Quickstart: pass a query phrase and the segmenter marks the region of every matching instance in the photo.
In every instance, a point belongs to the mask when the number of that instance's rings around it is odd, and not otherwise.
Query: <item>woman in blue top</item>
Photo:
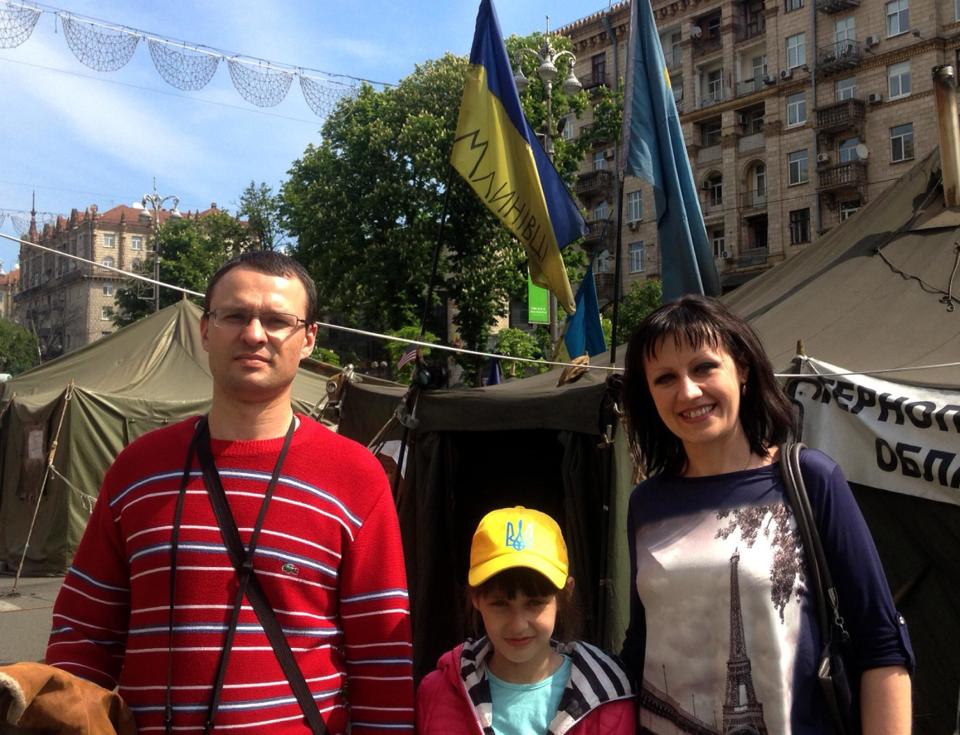
[[[628,343],[623,395],[632,440],[640,451],[648,477],[631,496],[628,523],[632,589],[631,612],[622,658],[642,688],[640,717],[661,717],[705,732],[826,733],[833,731],[817,678],[821,642],[812,590],[808,589],[803,551],[778,467],[778,446],[795,434],[795,415],[752,328],[715,300],[692,295],[663,306],[645,319]],[[802,471],[852,644],[848,665],[859,702],[863,733],[910,733],[911,715],[909,671],[914,663],[905,624],[895,609],[873,541],[839,466],[823,453],[806,449],[801,458]]]

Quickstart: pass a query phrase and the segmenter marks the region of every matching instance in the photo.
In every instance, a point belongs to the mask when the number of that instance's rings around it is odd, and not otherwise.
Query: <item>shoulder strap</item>
[[[817,603],[818,619],[826,644],[834,644],[834,630],[839,633],[842,640],[846,642],[848,635],[839,611],[837,592],[834,585],[805,485],[800,464],[800,454],[805,445],[798,442],[789,442],[780,447],[780,465],[786,490],[804,546]]]
[[[204,480],[226,549],[236,572],[242,577],[248,575],[246,596],[255,612],[306,719],[313,735],[326,735],[326,729],[318,708],[303,674],[296,662],[291,649],[271,605],[252,570],[252,559],[248,559],[211,454],[209,441],[200,440],[197,449]]]

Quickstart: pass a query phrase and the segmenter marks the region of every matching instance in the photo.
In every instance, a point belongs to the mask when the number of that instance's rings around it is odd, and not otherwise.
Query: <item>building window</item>
[[[806,149],[789,153],[789,185],[796,185],[808,183],[808,154]]]
[[[609,204],[605,201],[601,201],[593,212],[593,220],[598,221],[604,221],[609,219],[610,209]]]
[[[739,114],[739,120],[746,135],[761,134],[764,129],[764,106],[759,106],[747,110]]]
[[[103,236],[103,246],[109,248],[114,248],[116,243],[115,235],[111,233],[104,233]]]
[[[139,272],[141,268],[142,262],[141,258],[135,258],[132,262],[132,268],[133,272]]]
[[[852,15],[835,21],[835,34],[836,50],[839,55],[845,54],[852,45],[846,42],[854,41],[856,37],[855,30],[855,19]]]
[[[789,215],[790,241],[791,245],[795,245],[810,242],[810,212],[809,208],[790,211]]]
[[[858,199],[855,200],[840,202],[839,207],[839,218],[841,222],[845,221],[854,215],[858,211],[861,206],[861,201]]]
[[[591,59],[591,75],[593,86],[604,84],[606,84],[606,53],[602,53],[593,56]]]
[[[701,123],[701,144],[706,147],[717,145],[721,142],[722,123],[720,118],[716,118]]]
[[[629,244],[629,253],[630,273],[640,273],[645,271],[645,246],[643,241]]]
[[[724,231],[721,227],[710,231],[709,235],[712,243],[714,255],[715,258],[727,257],[727,253],[725,249],[725,242]]]
[[[838,147],[838,157],[840,163],[847,163],[859,160],[859,156],[857,152],[857,147],[860,143],[860,139],[856,137],[841,140]]]
[[[110,307],[106,306],[101,306],[101,320],[107,321],[111,319],[110,311],[111,311]]]
[[[717,207],[722,206],[723,198],[723,181],[721,173],[714,173],[705,182],[704,187],[707,193],[707,204],[711,207]]]
[[[599,171],[606,170],[607,166],[607,162],[604,149],[593,152],[593,171]]]
[[[102,291],[103,295],[108,296],[114,296],[114,288],[113,284],[107,284],[102,287]]]
[[[568,115],[560,118],[560,133],[563,140],[570,141],[575,137],[574,130],[573,117]]]
[[[960,0],[955,0],[955,19],[956,21],[960,21]]]
[[[627,222],[637,222],[643,220],[642,191],[634,191],[627,193]]]
[[[792,127],[806,123],[806,106],[805,93],[801,92],[787,97],[787,126]]]
[[[785,0],[785,11],[790,12],[804,8],[803,7],[803,0]]]
[[[908,96],[911,91],[911,66],[909,61],[898,63],[887,67],[888,83],[888,94],[890,99],[898,98]]]
[[[805,58],[805,33],[794,34],[786,38],[787,54],[787,68],[791,69],[802,66],[806,63]]]
[[[909,29],[909,0],[893,0],[886,4],[886,12],[887,34],[888,37],[907,32]]]
[[[720,37],[721,13],[717,12],[706,18],[706,39],[717,39]]]
[[[758,82],[767,76],[767,55],[752,57],[752,77],[755,83],[760,83]]]
[[[914,155],[913,124],[908,123],[890,128],[891,150],[891,162],[898,162],[913,159]]]
[[[682,110],[683,94],[683,84],[682,79],[671,80],[671,90],[678,110]]]
[[[141,250],[143,246],[143,236],[131,236],[131,250]]]
[[[712,70],[707,73],[707,79],[706,84],[708,101],[719,102],[723,100],[723,70],[720,68]]]
[[[109,267],[115,267],[115,259],[111,256],[105,256],[101,261],[101,265]]]
[[[836,101],[838,102],[854,98],[856,94],[856,77],[851,77],[839,80],[835,84],[835,93]]]

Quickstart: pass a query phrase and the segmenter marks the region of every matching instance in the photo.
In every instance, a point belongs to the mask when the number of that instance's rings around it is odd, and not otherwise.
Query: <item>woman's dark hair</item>
[[[524,567],[514,567],[494,575],[477,587],[469,587],[467,603],[468,611],[467,619],[471,635],[479,636],[484,633],[482,619],[478,611],[473,607],[472,600],[477,597],[501,595],[512,601],[520,592],[527,597],[541,598],[556,597],[557,607],[557,615],[553,638],[565,642],[573,640],[579,636],[582,626],[582,616],[579,606],[574,603],[575,590],[569,585],[559,590],[542,574],[532,569]]]
[[[645,362],[655,357],[665,340],[672,338],[679,349],[684,344],[698,350],[705,345],[722,346],[731,356],[738,368],[747,374],[745,390],[740,402],[739,419],[753,453],[767,457],[769,447],[779,445],[796,433],[796,418],[790,403],[774,376],[772,366],[756,333],[748,323],[732,313],[720,301],[702,296],[686,296],[662,306],[644,319],[630,338],[627,349],[622,394],[623,403],[628,419],[630,433],[644,459],[645,470],[648,475],[661,473],[680,474],[686,466],[687,458],[681,441],[665,426],[658,413],[648,386],[645,371]]]

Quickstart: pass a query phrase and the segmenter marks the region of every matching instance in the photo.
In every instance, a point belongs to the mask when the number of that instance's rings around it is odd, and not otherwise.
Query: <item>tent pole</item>
[[[71,399],[75,381],[71,380],[68,384],[65,394],[56,430],[47,455],[47,463],[42,481],[39,490],[30,525],[12,588],[5,596],[12,597],[19,596],[17,588],[22,572],[39,509],[43,495],[55,457],[68,403]]]

